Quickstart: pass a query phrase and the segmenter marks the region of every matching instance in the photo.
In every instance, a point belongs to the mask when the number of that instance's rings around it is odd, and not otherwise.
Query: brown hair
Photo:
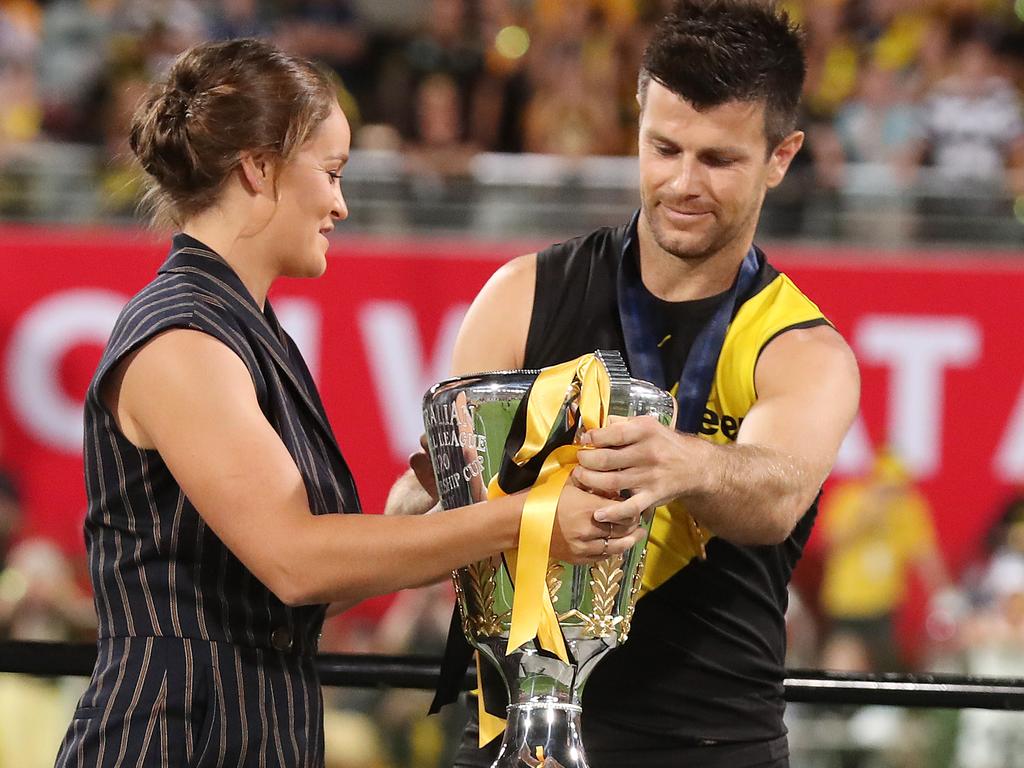
[[[241,39],[196,45],[177,56],[165,81],[154,84],[133,115],[129,137],[130,147],[150,179],[142,205],[149,210],[156,226],[176,225],[213,205],[224,183],[238,163],[241,151],[266,152],[279,162],[286,161],[328,115],[337,97],[327,77],[309,61],[292,56],[259,39]]]
[[[762,0],[676,0],[672,11],[659,22],[644,53],[640,71],[638,92],[643,107],[649,82],[653,79],[701,111],[733,101],[763,102],[765,106],[765,131],[769,155],[796,126],[801,92],[807,74],[802,32],[775,3]]]

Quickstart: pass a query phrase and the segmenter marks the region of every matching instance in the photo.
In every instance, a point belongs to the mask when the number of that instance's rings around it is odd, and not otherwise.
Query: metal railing
[[[637,160],[631,156],[570,158],[545,155],[480,153],[470,160],[467,173],[460,176],[412,170],[406,155],[393,151],[356,150],[347,166],[344,183],[350,207],[349,231],[381,234],[416,233],[493,237],[566,236],[625,220],[638,203]],[[954,183],[929,169],[922,169],[912,184],[899,183],[887,167],[866,164],[848,166],[840,189],[819,187],[813,169],[807,165],[792,169],[783,186],[769,194],[762,219],[762,237],[862,243],[883,246],[955,242],[1010,247],[1024,245],[1024,198],[1015,201],[1008,192],[989,185]],[[131,190],[124,173],[111,173],[112,164],[102,149],[93,146],[40,142],[7,150],[0,158],[0,220],[53,223],[125,223],[137,221]]]
[[[921,708],[971,708],[1024,711],[1024,680],[942,674],[850,674],[818,670],[788,669],[784,682],[785,699],[790,702],[838,705],[878,705]],[[440,672],[440,658],[414,655],[340,654],[322,654],[317,657],[317,666],[322,684],[342,687],[434,689]],[[87,676],[91,674],[97,654],[96,645],[59,643],[0,641],[0,672],[19,673],[40,676]],[[467,673],[463,688],[469,690],[476,686],[474,677]]]

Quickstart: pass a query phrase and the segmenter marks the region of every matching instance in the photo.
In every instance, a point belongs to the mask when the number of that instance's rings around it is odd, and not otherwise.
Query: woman
[[[490,502],[487,511],[465,508],[414,518],[328,514],[360,511],[356,490],[305,365],[265,298],[277,276],[319,276],[326,268],[327,233],[348,214],[339,183],[349,150],[349,128],[327,80],[311,65],[254,39],[198,46],[184,53],[138,109],[131,130],[131,148],[152,180],[151,198],[159,221],[171,221],[181,231],[156,279],[125,306],[88,392],[86,406],[87,545],[99,623],[99,660],[58,756],[58,766],[319,766],[323,763],[322,704],[313,658],[327,603],[345,603],[438,579],[455,567],[515,546],[523,500],[521,495]],[[560,500],[553,555],[583,562],[623,551],[636,541],[635,520],[620,520],[618,539],[592,521],[591,512],[606,501],[568,487]]]

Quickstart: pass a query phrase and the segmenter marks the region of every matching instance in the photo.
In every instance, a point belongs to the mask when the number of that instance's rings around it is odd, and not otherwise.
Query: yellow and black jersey
[[[779,758],[785,754],[785,728],[782,721],[787,584],[812,528],[817,506],[810,508],[787,540],[778,546],[739,547],[697,527],[683,509],[675,505],[657,510],[649,544],[647,566],[629,641],[600,663],[586,686],[584,697],[584,737],[589,752],[628,755],[630,765],[656,765],[641,759],[643,753],[721,745],[712,751],[733,768]],[[627,357],[615,287],[620,259],[637,257],[626,245],[629,227],[602,229],[542,251],[538,256],[535,300],[525,355],[525,367],[538,368],[568,360],[600,348],[620,350]],[[788,330],[828,324],[821,311],[785,276],[773,268],[759,251],[759,269],[751,291],[739,299],[726,334],[699,433],[701,437],[721,445],[735,440],[744,418],[758,399],[753,375],[759,355],[771,340]],[[691,344],[722,296],[672,304],[656,300],[659,348],[666,372],[681,373]],[[671,381],[654,383],[670,389]]]

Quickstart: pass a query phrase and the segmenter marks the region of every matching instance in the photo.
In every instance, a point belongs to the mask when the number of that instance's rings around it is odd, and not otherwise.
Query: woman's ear
[[[240,162],[241,175],[249,191],[254,194],[261,194],[267,189],[271,188],[272,182],[273,165],[266,155],[256,154],[247,151],[240,154]]]

